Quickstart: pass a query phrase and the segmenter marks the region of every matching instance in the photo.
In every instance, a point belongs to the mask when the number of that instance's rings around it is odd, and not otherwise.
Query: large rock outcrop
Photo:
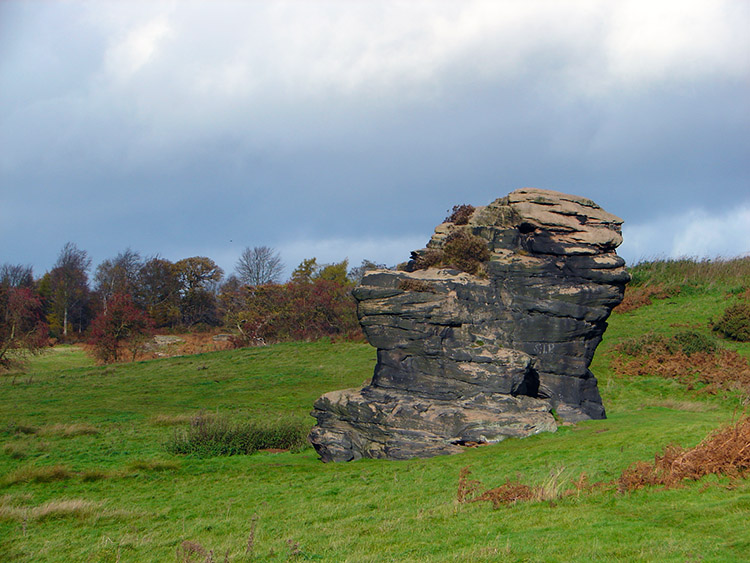
[[[553,191],[530,188],[517,190],[462,218],[439,225],[426,248],[412,253],[412,259],[401,271],[370,270],[355,291],[360,322],[370,343],[378,349],[373,381],[364,388],[329,392],[316,401],[312,415],[318,420],[309,437],[323,461],[345,461],[366,457],[401,459],[459,452],[466,445],[497,442],[509,436],[520,437],[557,429],[557,420],[574,421],[605,418],[605,412],[590,364],[612,308],[621,301],[628,275],[615,249],[621,242],[621,219],[606,212],[590,200]],[[462,250],[485,261],[479,265],[456,254]],[[450,267],[456,263],[473,274]]]

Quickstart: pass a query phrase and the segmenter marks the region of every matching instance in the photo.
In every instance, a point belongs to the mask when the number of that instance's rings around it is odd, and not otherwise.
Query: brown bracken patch
[[[660,285],[627,287],[625,293],[623,301],[613,309],[613,313],[625,313],[633,311],[644,306],[651,305],[653,299],[667,299],[680,293],[680,287],[667,287]]]
[[[711,474],[727,476],[733,478],[746,477],[750,469],[750,417],[745,416],[736,423],[715,431],[694,448],[684,449],[678,446],[669,446],[660,454],[656,455],[653,463],[639,461],[624,470],[618,481],[618,490],[622,492],[636,490],[649,485],[661,485],[667,488],[675,487],[686,480],[694,481]]]
[[[671,353],[661,352],[631,357],[619,356],[612,359],[611,366],[619,374],[632,376],[655,375],[670,379],[674,379],[692,389],[699,385],[704,393],[714,394],[721,389],[750,389],[750,365],[745,358],[733,350],[720,349],[713,353],[699,352],[688,355],[681,351]]]

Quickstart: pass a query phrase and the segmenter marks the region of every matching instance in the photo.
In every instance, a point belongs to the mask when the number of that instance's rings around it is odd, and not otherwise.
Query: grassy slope
[[[659,378],[626,378],[610,373],[608,351],[618,340],[647,332],[679,330],[674,325],[706,325],[725,305],[723,292],[715,291],[673,298],[627,314],[614,316],[593,364],[610,418],[562,428],[557,432],[470,450],[458,456],[399,462],[367,460],[346,464],[321,464],[313,451],[204,459],[170,457],[161,446],[174,429],[153,424],[153,415],[194,413],[200,409],[218,410],[236,417],[306,417],[315,398],[327,390],[361,385],[371,374],[375,361],[374,350],[365,344],[291,344],[98,368],[73,357],[43,358],[25,378],[0,380],[0,429],[10,422],[49,430],[34,435],[0,433],[0,539],[0,561],[174,561],[182,540],[191,540],[215,551],[216,560],[243,561],[252,519],[257,515],[253,554],[257,560],[287,560],[298,543],[298,558],[330,561],[679,560],[741,560],[750,550],[750,484],[713,478],[675,490],[652,489],[629,494],[601,491],[550,503],[532,503],[494,510],[490,505],[455,503],[458,470],[470,464],[475,478],[492,487],[518,475],[527,483],[541,483],[558,467],[572,480],[584,471],[592,481],[614,479],[632,461],[649,459],[666,444],[695,445],[715,426],[730,421],[741,400],[737,395],[706,397]],[[8,483],[17,469],[60,464],[72,471],[70,478],[44,483]],[[100,503],[43,518],[24,518],[18,507],[38,507],[64,498]],[[87,423],[99,429],[99,434],[64,437],[49,431],[52,424]],[[156,460],[178,461],[160,471],[143,463]],[[83,479],[85,472],[101,471],[100,480]],[[750,357],[750,344],[732,346]]]

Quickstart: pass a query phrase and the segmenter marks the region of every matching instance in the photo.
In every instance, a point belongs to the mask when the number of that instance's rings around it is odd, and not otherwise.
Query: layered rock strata
[[[621,242],[621,220],[586,198],[526,187],[475,210],[463,226],[448,221],[438,226],[426,248],[412,253],[412,260],[399,271],[370,270],[355,291],[359,319],[369,342],[377,348],[377,363],[371,383],[363,388],[329,392],[316,401],[312,415],[318,420],[309,437],[323,461],[346,461],[366,457],[400,459],[455,453],[467,445],[497,442],[507,437],[523,437],[557,428],[557,420],[573,422],[606,417],[595,377],[588,369],[612,308],[621,302],[628,275],[615,249]],[[480,237],[490,253],[475,275],[456,270],[444,261],[424,270],[458,235]]]

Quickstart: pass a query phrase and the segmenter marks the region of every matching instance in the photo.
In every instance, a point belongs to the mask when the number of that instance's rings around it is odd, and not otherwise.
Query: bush
[[[490,252],[484,239],[475,235],[470,234],[464,231],[459,231],[450,235],[446,240],[444,248],[444,262],[448,265],[453,265],[458,269],[471,274],[477,274],[482,263],[488,261],[490,257]]]
[[[650,333],[638,338],[625,340],[616,346],[616,349],[626,355],[634,357],[643,356],[652,356],[660,354],[672,355],[680,352],[688,356],[697,353],[713,354],[717,351],[718,346],[715,340],[709,336],[695,331],[680,331],[670,337]]]
[[[697,353],[705,353],[712,354],[716,352],[718,347],[716,341],[711,337],[702,333],[691,331],[681,331],[672,336],[671,343],[673,351],[679,350],[688,356]]]
[[[175,432],[172,438],[166,445],[167,451],[174,454],[192,454],[198,457],[206,457],[240,455],[248,455],[262,449],[278,449],[301,450],[307,445],[308,427],[296,422],[282,421],[266,424],[234,422],[225,417],[198,415],[192,419],[189,429]]]
[[[444,260],[444,253],[442,250],[434,249],[426,249],[428,250],[413,254],[414,258],[414,268],[418,270],[431,268],[432,267],[438,267],[442,265]]]
[[[721,319],[713,326],[713,330],[722,334],[726,337],[736,341],[745,342],[750,341],[750,303],[745,302],[742,302],[729,306],[725,311]]]
[[[454,206],[451,214],[447,217],[446,216],[445,222],[449,222],[453,223],[457,225],[466,225],[474,212],[475,208],[471,205],[461,204],[463,205],[456,205]]]

